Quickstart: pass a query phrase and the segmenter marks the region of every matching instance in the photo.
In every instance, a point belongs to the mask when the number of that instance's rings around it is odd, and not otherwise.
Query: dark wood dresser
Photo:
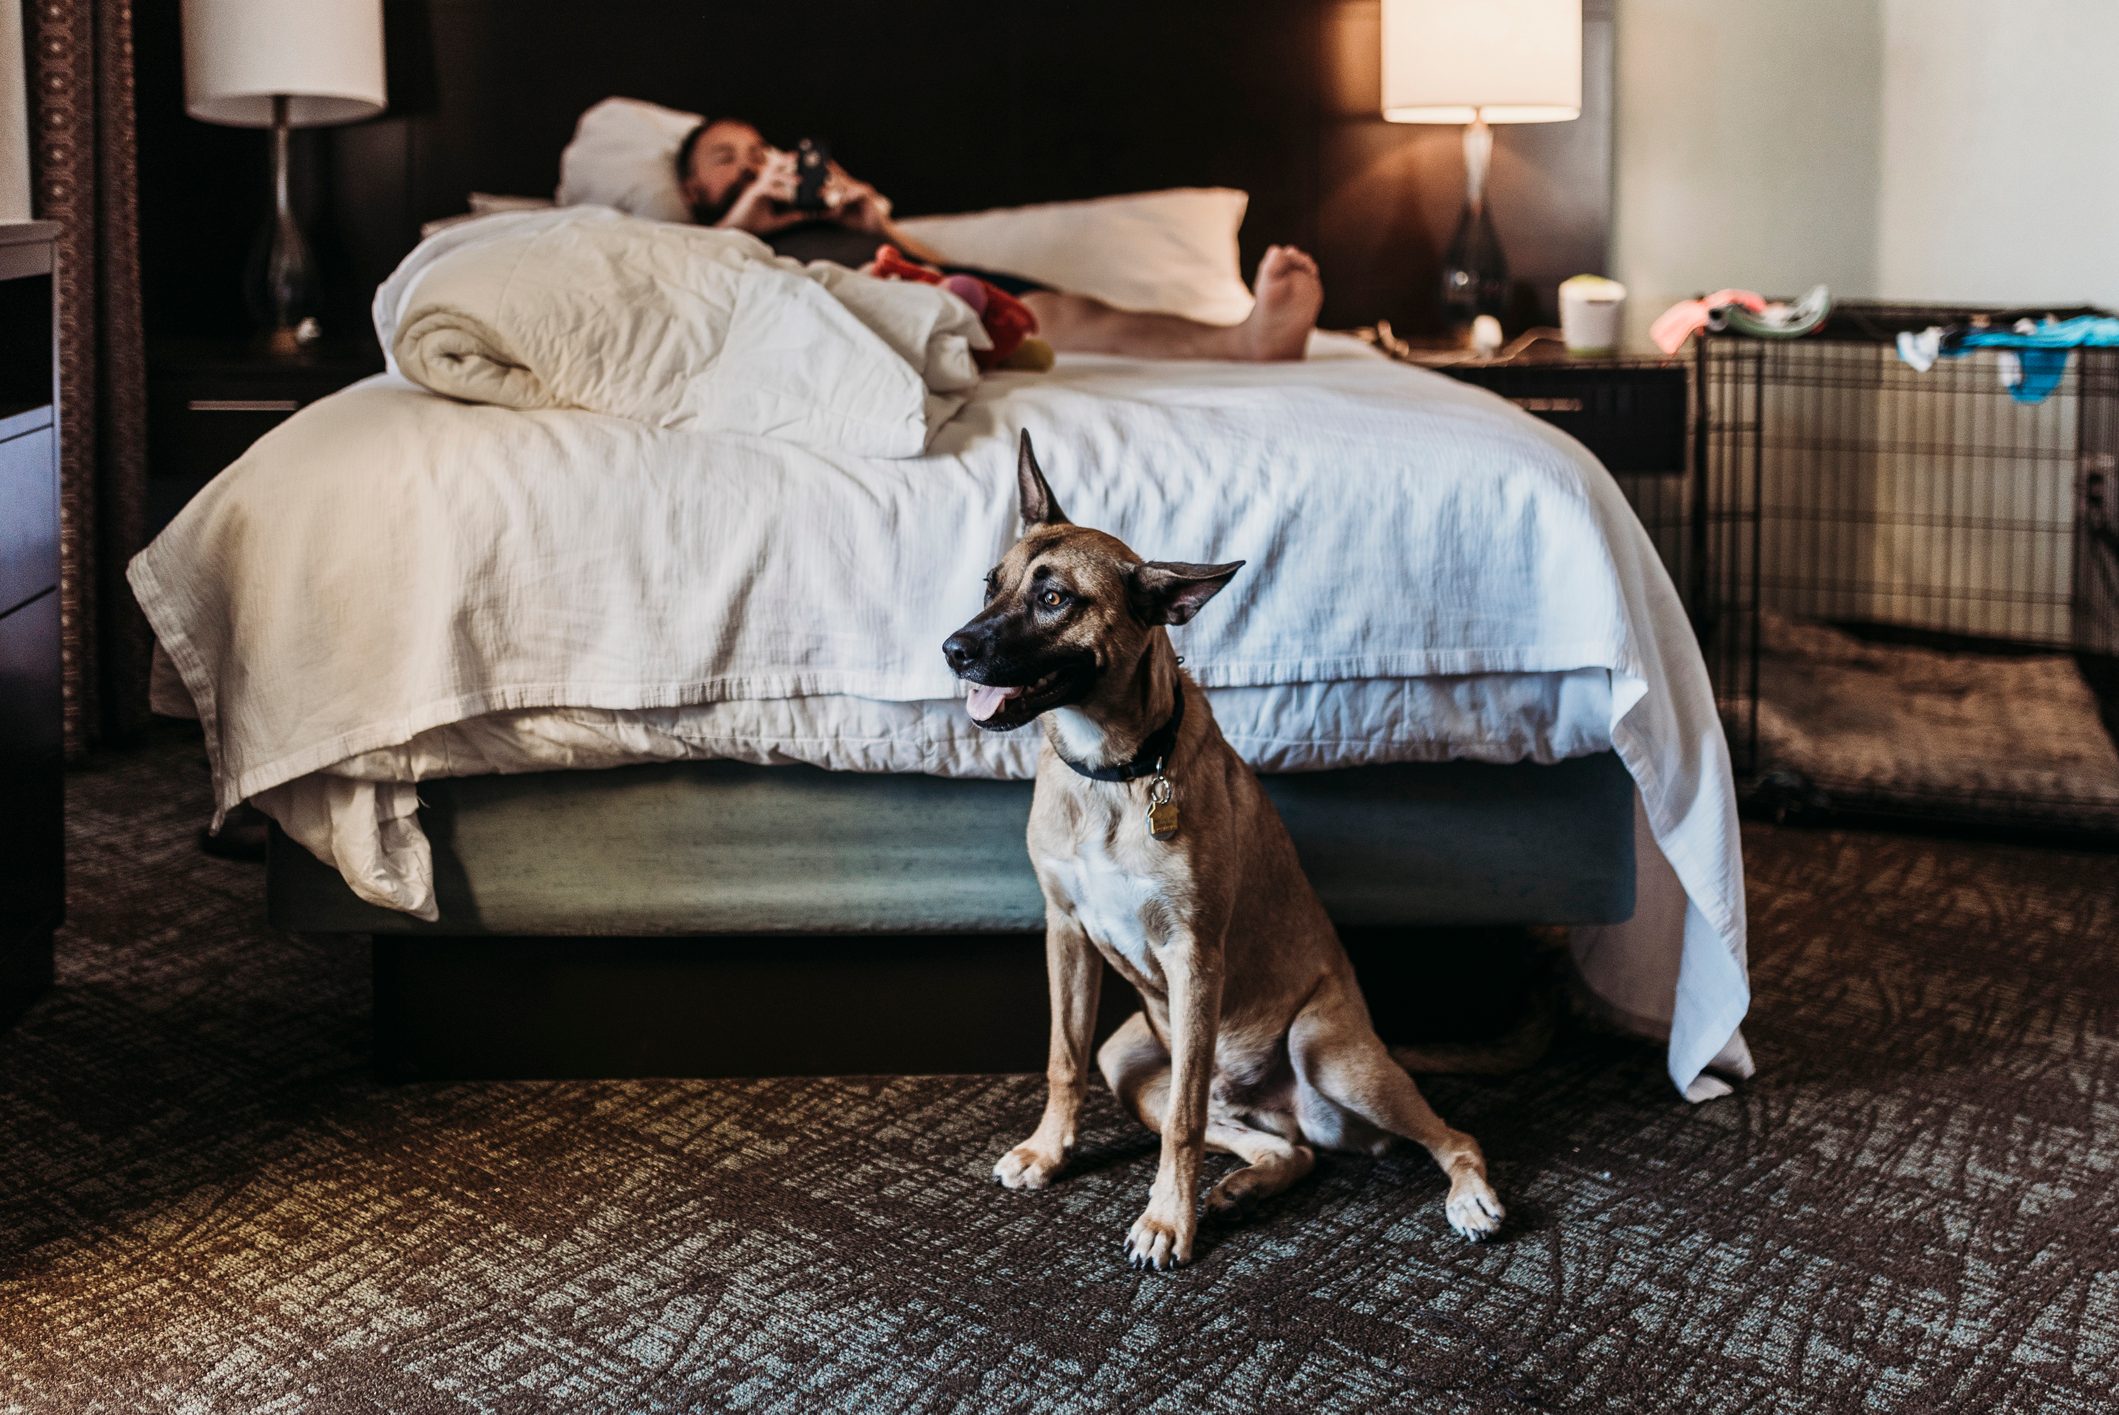
[[[60,667],[58,433],[54,302],[55,222],[0,223],[0,1026],[12,1021],[52,980],[52,938],[64,908],[63,778]]]

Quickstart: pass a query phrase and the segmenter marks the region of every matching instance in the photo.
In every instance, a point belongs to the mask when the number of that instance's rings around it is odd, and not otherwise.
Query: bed
[[[1266,771],[1346,777],[1356,769],[1451,760],[1519,773],[1614,752],[1639,791],[1574,799],[1580,820],[1554,829],[1570,798],[1510,787],[1517,809],[1461,836],[1412,775],[1397,778],[1399,814],[1369,817],[1396,864],[1372,921],[1397,924],[1496,916],[1456,892],[1415,889],[1409,863],[1443,841],[1483,840],[1487,871],[1512,839],[1520,920],[1614,925],[1629,911],[1658,940],[1610,945],[1619,976],[1675,987],[1675,1021],[1704,1026],[1681,1084],[1697,1089],[1741,1017],[1741,884],[1727,762],[1703,669],[1667,575],[1609,476],[1572,441],[1480,390],[1382,359],[1351,340],[1321,335],[1310,361],[1289,367],[1072,358],[1050,373],[989,375],[917,458],[864,458],[743,434],[665,430],[602,414],[465,405],[385,375],[315,405],[270,434],[210,486],[132,566],[133,583],[206,734],[221,809],[254,799],[368,901],[420,919],[436,934],[816,932],[843,924],[829,916],[716,914],[615,869],[587,914],[510,909],[467,820],[509,798],[462,794],[450,829],[462,852],[435,851],[419,783],[442,777],[724,760],[778,768],[797,792],[795,763],[842,773],[1023,780],[1036,742],[972,727],[935,645],[978,605],[982,574],[1013,535],[1012,442],[1025,425],[1047,440],[1046,469],[1072,514],[1175,556],[1249,555],[1258,571],[1246,595],[1181,631],[1179,646],[1237,748]],[[990,932],[1028,919],[1019,867],[1012,904],[970,888],[945,854],[901,865],[931,911],[874,926]],[[1603,851],[1607,888],[1597,897],[1536,888],[1548,855],[1522,842],[1574,838]],[[290,896],[292,866],[274,869],[281,921],[300,928],[399,928]],[[740,813],[773,851],[828,830],[691,795],[702,813]],[[529,814],[510,850],[565,852],[585,836]],[[726,837],[676,861],[711,889]],[[1681,973],[1717,967],[1692,1014]],[[1607,986],[1616,1003],[1661,1021],[1629,983]],[[866,809],[851,795],[811,803],[822,816]],[[1674,929],[1658,880],[1680,880]]]
[[[1490,396],[1321,335],[1307,364],[1270,369],[1088,358],[978,382],[917,457],[855,457],[740,430],[654,427],[623,415],[467,406],[386,374],[302,411],[223,474],[133,566],[132,580],[159,639],[158,705],[199,715],[216,771],[217,809],[255,800],[279,822],[269,869],[272,913],[284,927],[376,939],[379,1040],[385,1065],[408,1075],[968,1068],[1037,1062],[1038,908],[1019,839],[1033,739],[980,735],[963,716],[936,645],[976,604],[979,578],[1012,534],[1011,442],[1027,426],[1069,511],[1165,556],[1251,556],[1257,573],[1179,644],[1233,742],[1268,778],[1336,918],[1360,932],[1449,923],[1569,923],[1582,979],[1614,1019],[1667,1039],[1670,1078],[1696,1100],[1746,1074],[1743,883],[1726,759],[1703,670],[1668,578],[1612,482],[1578,446]],[[796,993],[833,1021],[831,1046],[784,1020]],[[1292,213],[1303,198],[1266,176],[1252,209]],[[1163,135],[1157,162],[1221,160]],[[671,1032],[712,1034],[691,1050],[666,1045]],[[1297,157],[1283,132],[1266,159]]]

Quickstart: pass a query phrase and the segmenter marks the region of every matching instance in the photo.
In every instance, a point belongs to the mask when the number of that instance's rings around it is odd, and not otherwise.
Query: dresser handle
[[[1528,412],[1539,413],[1580,413],[1584,411],[1584,401],[1577,397],[1526,396],[1510,398],[1509,401]]]
[[[301,403],[293,399],[223,399],[195,398],[187,401],[187,410],[194,412],[283,412],[290,413],[299,409]]]

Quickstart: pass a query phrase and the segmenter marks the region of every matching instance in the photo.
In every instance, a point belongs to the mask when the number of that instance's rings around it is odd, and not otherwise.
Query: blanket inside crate
[[[2053,828],[2119,832],[2119,753],[2100,715],[2099,702],[2071,656],[2059,654],[1952,653],[1860,638],[1837,628],[1769,613],[1761,614],[1758,719],[1759,760],[1765,789],[1825,807],[1878,810]]]

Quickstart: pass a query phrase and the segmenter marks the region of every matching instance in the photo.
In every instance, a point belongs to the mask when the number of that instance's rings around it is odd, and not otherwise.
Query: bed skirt
[[[442,780],[422,785],[423,821],[433,840],[441,918],[432,924],[358,900],[335,872],[277,833],[268,865],[271,917],[300,932],[374,935],[376,1067],[395,1080],[890,1074],[1037,1070],[1045,1059],[1043,906],[1023,844],[1031,784],[696,762],[581,772]],[[1436,1040],[1437,1002],[1444,1027],[1504,1027],[1534,965],[1521,932],[1434,927],[1615,922],[1632,914],[1636,874],[1632,779],[1606,752],[1553,765],[1407,764],[1263,778],[1352,952],[1378,1026],[1392,1040]],[[1128,987],[1106,980],[1103,1029],[1137,1005]]]
[[[831,772],[800,765],[765,767],[717,761],[430,781],[421,785],[422,822],[432,840],[440,918],[432,924],[358,900],[335,872],[283,838],[275,838],[268,875],[271,918],[281,928],[313,932],[463,936],[892,935],[1042,931],[1043,905],[1024,846],[1031,783]],[[1263,778],[1329,911],[1340,926],[1612,923],[1632,915],[1635,878],[1632,780],[1611,752],[1551,764],[1401,763]]]

